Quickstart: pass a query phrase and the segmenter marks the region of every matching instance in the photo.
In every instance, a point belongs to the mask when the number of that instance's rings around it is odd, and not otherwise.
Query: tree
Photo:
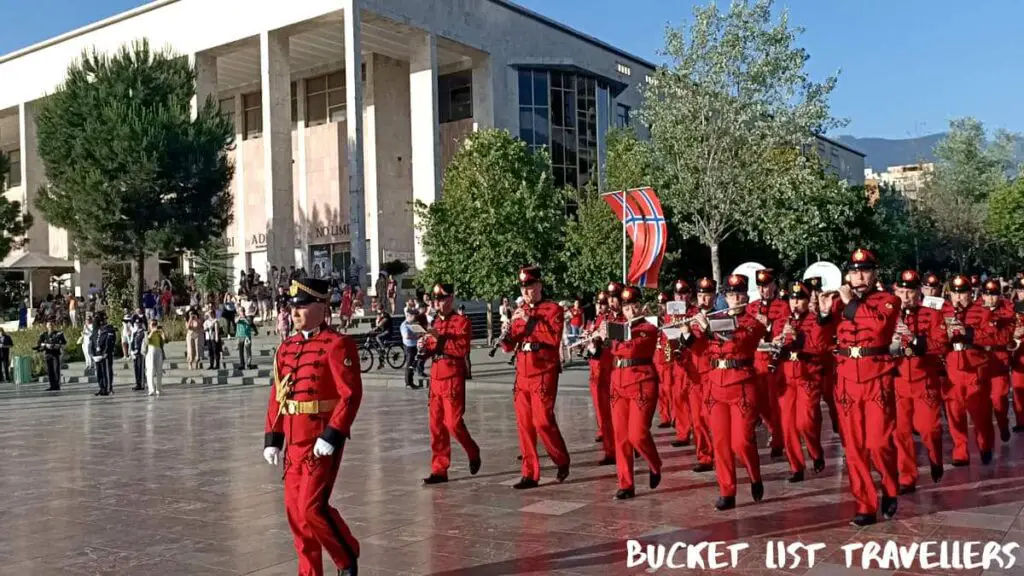
[[[834,75],[817,84],[803,70],[809,55],[793,45],[800,29],[790,27],[785,10],[776,24],[772,24],[772,0],[736,0],[724,14],[714,4],[694,10],[694,20],[688,29],[668,29],[663,53],[672,63],[657,70],[645,91],[641,118],[650,128],[655,166],[665,182],[658,185],[664,202],[678,215],[680,233],[699,238],[711,251],[713,275],[720,280],[719,247],[722,241],[741,231],[752,231],[761,212],[775,210],[781,170],[772,164],[779,149],[797,149],[810,144],[814,136],[842,124],[830,116],[827,98],[837,83]],[[805,164],[791,163],[785,166],[793,170],[809,170]]]
[[[229,186],[234,171],[226,153],[233,142],[232,122],[221,116],[212,97],[199,106],[193,120],[191,103],[195,90],[195,72],[186,58],[167,52],[152,52],[145,41],[122,48],[112,56],[90,51],[69,66],[65,82],[44,102],[37,117],[39,150],[49,182],[41,189],[37,204],[50,223],[68,230],[76,251],[87,259],[132,261],[137,264],[136,297],[140,299],[144,281],[141,270],[147,253],[197,249],[210,239],[221,237],[231,218],[232,199]]]
[[[1024,260],[1024,181],[1019,176],[1016,180],[1002,185],[991,195],[988,207],[987,231],[999,244],[1008,250],[1017,265]]]
[[[516,290],[516,274],[522,265],[536,264],[549,269],[555,267],[558,252],[562,244],[565,199],[562,193],[554,187],[546,151],[531,151],[524,142],[514,138],[506,130],[486,130],[473,134],[464,141],[445,171],[442,198],[429,206],[417,203],[423,247],[428,259],[420,280],[429,283],[440,281],[454,283],[460,297],[487,300],[489,313],[493,301]]]
[[[4,195],[0,194],[0,260],[4,259],[14,250],[23,247],[27,241],[25,235],[32,224],[31,214],[22,212],[21,202],[8,200]],[[9,158],[4,154],[0,152],[0,192],[6,191],[10,168]]]
[[[987,231],[989,197],[1007,183],[1007,174],[1012,166],[1013,137],[1004,131],[997,132],[994,141],[987,144],[983,124],[974,118],[964,118],[951,121],[949,133],[936,145],[935,152],[937,160],[934,174],[927,184],[921,198],[922,208],[935,225],[934,231],[944,252],[961,273],[980,264],[980,257],[989,241]]]
[[[195,287],[203,296],[203,302],[218,294],[222,294],[230,288],[230,281],[228,267],[229,256],[221,242],[215,240],[207,243],[193,253],[193,275],[195,279]]]

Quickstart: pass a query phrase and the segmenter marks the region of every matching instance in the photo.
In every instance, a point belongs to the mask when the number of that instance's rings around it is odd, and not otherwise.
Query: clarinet
[[[501,333],[492,346],[488,353],[489,357],[493,358],[501,347],[503,342],[508,335],[511,327],[512,322],[509,322],[505,329]]]
[[[773,345],[775,349],[771,352],[768,365],[769,372],[775,372],[777,369],[783,352],[784,344],[781,344],[776,347]],[[785,326],[792,326],[797,319],[797,313],[793,312],[788,319]],[[783,333],[786,331],[784,326]]]

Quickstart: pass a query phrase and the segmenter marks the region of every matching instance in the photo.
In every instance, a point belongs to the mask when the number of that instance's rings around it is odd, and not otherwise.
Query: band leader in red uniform
[[[598,336],[603,325],[611,319],[615,318],[609,310],[607,293],[602,292],[597,295],[595,317],[587,332],[593,335],[588,347],[590,373],[589,374],[589,383],[598,429],[597,441],[602,444],[603,456],[597,465],[609,465],[615,463],[615,449],[611,410],[610,392],[613,357],[607,349],[607,343]]]
[[[610,352],[614,359],[611,380],[611,402],[616,451],[616,462],[619,488],[615,495],[615,499],[627,499],[635,496],[634,475],[634,449],[647,461],[650,472],[649,485],[652,490],[659,485],[661,478],[661,462],[650,430],[659,392],[657,376],[653,361],[657,346],[659,333],[658,328],[643,319],[640,288],[628,286],[621,291],[621,301],[624,321],[631,324],[630,340],[610,340]],[[607,337],[607,323],[602,335]]]
[[[361,402],[362,388],[357,346],[354,340],[331,329],[325,322],[329,287],[326,280],[303,279],[293,281],[289,290],[295,334],[284,341],[276,352],[274,367],[274,385],[271,390],[266,418],[264,458],[272,465],[277,465],[283,451],[285,509],[299,559],[298,572],[299,576],[319,576],[323,574],[322,549],[326,549],[342,575],[354,576],[357,572],[358,543],[336,509],[330,506],[329,501],[341,463],[343,450]]]
[[[709,420],[714,450],[714,463],[720,494],[715,506],[719,511],[735,508],[736,480],[734,454],[740,458],[751,480],[751,493],[754,501],[760,501],[764,495],[754,428],[757,416],[757,378],[754,369],[754,355],[758,345],[766,332],[767,318],[763,315],[746,314],[743,309],[748,302],[746,275],[729,275],[725,290],[729,313],[736,321],[736,329],[730,333],[710,332],[710,323],[705,315],[698,315],[693,329],[683,326],[681,341],[701,357],[709,372],[702,375],[705,396],[703,400]]]
[[[676,358],[677,354],[676,343],[669,341],[664,334],[660,334],[657,340],[657,351],[653,359],[658,381],[658,398],[657,402],[659,418],[658,429],[673,427],[675,414],[672,408],[672,389],[676,374]],[[672,299],[672,295],[667,292],[662,292],[658,294],[659,317],[662,322],[671,322],[666,310],[667,303]],[[683,419],[688,421],[688,417]]]
[[[813,462],[813,470],[818,473],[824,469],[825,461],[820,438],[822,421],[821,401],[825,364],[824,359],[831,355],[834,338],[834,324],[830,323],[823,325],[818,322],[818,316],[810,311],[811,290],[805,283],[797,281],[790,284],[789,299],[791,314],[774,343],[779,347],[779,364],[777,370],[781,377],[780,413],[786,453],[791,472],[788,482],[803,482],[806,468],[801,440],[802,439]]]
[[[747,312],[752,316],[762,315],[768,319],[767,330],[762,341],[758,346],[754,359],[754,368],[758,378],[757,397],[758,412],[762,422],[767,428],[770,434],[771,458],[783,456],[784,438],[780,420],[780,408],[779,403],[781,394],[780,379],[781,375],[770,369],[772,353],[771,341],[778,337],[790,313],[788,303],[777,297],[778,287],[773,269],[763,269],[755,272],[755,279],[761,300],[747,304]]]
[[[988,351],[997,339],[998,333],[996,325],[992,320],[992,312],[975,300],[970,279],[963,275],[955,275],[950,282],[950,299],[953,309],[945,319],[951,347],[946,357],[948,380],[947,388],[944,392],[949,433],[953,442],[952,463],[956,467],[967,466],[970,460],[968,446],[968,414],[975,427],[975,437],[982,463],[987,464],[991,461],[994,441],[993,414]]]
[[[1010,376],[1010,353],[1008,349],[1016,323],[1012,304],[1002,297],[1001,284],[998,280],[989,279],[982,284],[980,300],[983,306],[991,312],[991,321],[997,331],[990,347],[989,358],[989,372],[993,410],[1001,441],[1007,443],[1010,439],[1009,412]]]
[[[429,424],[432,458],[430,475],[422,481],[426,485],[448,482],[448,470],[451,463],[451,437],[455,438],[467,453],[471,476],[479,471],[481,464],[480,449],[470,434],[464,422],[466,387],[466,358],[470,351],[472,335],[472,327],[468,317],[456,313],[453,305],[454,289],[453,284],[435,284],[432,290],[432,297],[436,313],[434,320],[426,336],[419,340],[420,353],[432,359],[429,392]]]
[[[1010,355],[1012,396],[1015,419],[1015,424],[1012,429],[1014,433],[1024,433],[1024,348],[1020,345],[1024,339],[1024,312],[1018,311],[1016,315],[1016,322],[1008,348]],[[1019,276],[1014,282],[1014,296],[1015,308],[1024,305],[1024,278]]]
[[[539,486],[540,469],[536,445],[538,434],[547,452],[557,467],[556,479],[561,483],[569,476],[570,457],[556,420],[554,411],[561,368],[560,355],[565,311],[558,304],[543,298],[540,267],[528,266],[520,269],[519,282],[524,304],[514,313],[508,333],[501,343],[504,350],[510,352],[518,347],[513,398],[522,459],[522,477],[513,487],[517,489],[529,489]]]
[[[837,378],[835,394],[840,415],[848,473],[857,508],[852,524],[862,526],[876,523],[879,506],[885,519],[892,518],[897,510],[898,484],[895,449],[892,438],[895,427],[895,409],[893,373],[894,361],[890,354],[890,347],[899,317],[900,301],[893,295],[877,290],[877,258],[866,249],[856,249],[848,262],[848,284],[842,285],[837,293],[823,294],[820,298],[821,322],[836,321],[837,345]],[[868,462],[868,457],[882,478],[881,507]]]
[[[921,305],[921,277],[915,270],[904,270],[896,281],[894,292],[901,302],[901,313],[891,351],[896,360],[895,386],[896,404],[896,429],[894,439],[897,452],[899,495],[915,492],[918,478],[918,469],[913,434],[917,432],[927,453],[933,482],[938,482],[943,477],[942,432],[940,414],[942,403],[942,392],[940,378],[941,365],[948,346],[948,340],[941,312]]]

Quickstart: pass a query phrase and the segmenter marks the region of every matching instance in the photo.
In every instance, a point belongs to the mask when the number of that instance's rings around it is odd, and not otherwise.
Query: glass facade
[[[581,188],[591,184],[600,189],[600,168],[603,164],[604,153],[603,144],[611,123],[612,101],[608,86],[593,77],[573,72],[532,70],[519,70],[520,138],[533,148],[548,146],[555,186]]]

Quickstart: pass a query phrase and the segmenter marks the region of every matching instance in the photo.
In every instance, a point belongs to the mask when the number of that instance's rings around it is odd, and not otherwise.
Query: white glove
[[[271,446],[265,448],[263,454],[264,458],[267,462],[269,464],[273,466],[277,466],[279,462],[280,449],[276,447]]]
[[[333,445],[326,441],[320,438],[318,438],[313,449],[313,455],[318,458],[320,457],[332,455],[335,449]]]

